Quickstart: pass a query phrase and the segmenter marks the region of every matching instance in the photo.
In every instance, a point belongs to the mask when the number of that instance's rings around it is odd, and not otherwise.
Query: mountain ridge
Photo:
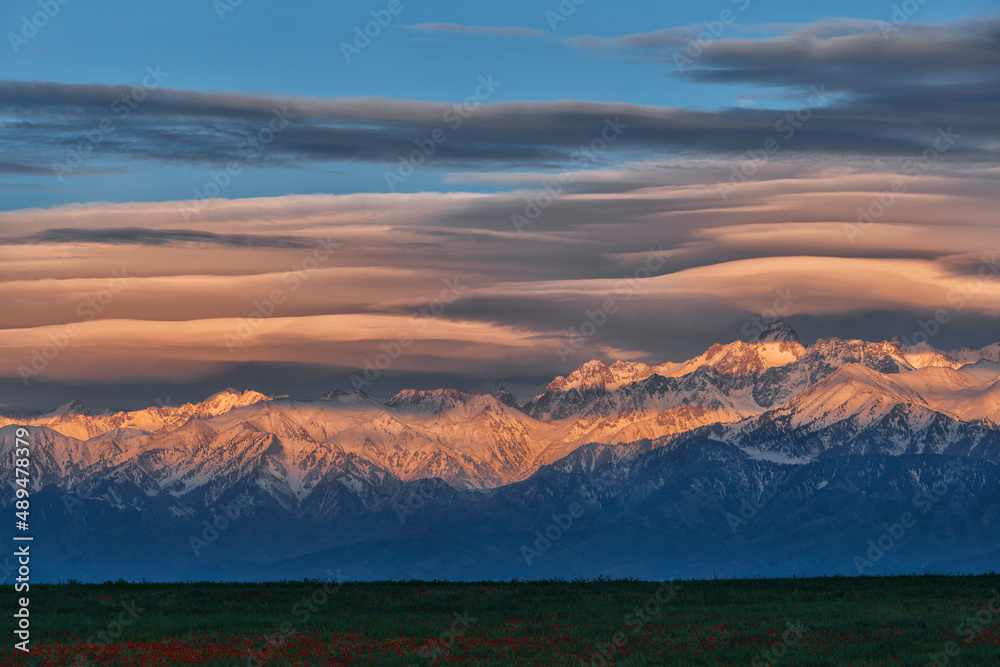
[[[905,489],[916,493],[948,463],[977,471],[952,489],[955,500],[921,531],[921,562],[934,562],[934,534],[946,534],[943,550],[1000,554],[1000,455],[1000,369],[991,346],[951,356],[922,349],[914,356],[892,341],[821,339],[806,348],[786,327],[775,327],[763,341],[716,344],[690,361],[661,364],[587,362],[521,406],[496,382],[486,394],[449,389],[401,390],[388,399],[334,389],[318,399],[300,400],[229,389],[198,403],[118,413],[73,402],[30,420],[0,419],[0,454],[11,456],[19,426],[27,423],[33,458],[32,500],[44,506],[48,538],[73,546],[66,557],[52,555],[51,571],[91,578],[104,571],[97,539],[127,551],[133,567],[181,576],[305,576],[324,554],[348,560],[372,576],[489,574],[508,576],[640,572],[682,572],[692,556],[731,574],[808,571],[795,551],[775,551],[768,539],[816,541],[838,554],[846,539],[865,541],[863,525],[906,512]],[[519,548],[550,517],[574,503],[586,509],[557,559],[546,554],[524,571]],[[243,508],[232,532],[206,557],[183,549],[199,524],[234,502]],[[763,492],[775,505],[744,533],[730,533],[737,506]],[[137,551],[130,538],[166,545],[163,558]],[[858,479],[870,497],[867,505],[851,499]],[[455,549],[474,554],[475,567],[450,555]],[[401,553],[439,564],[415,567]],[[0,470],[0,479],[13,488],[13,470]],[[616,541],[647,559],[617,552]],[[742,549],[757,570],[737,562]],[[782,475],[799,481],[786,490]],[[858,505],[845,516],[846,502]]]

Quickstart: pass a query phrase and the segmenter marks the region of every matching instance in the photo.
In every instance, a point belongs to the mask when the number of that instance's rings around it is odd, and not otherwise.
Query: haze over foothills
[[[661,364],[694,358],[715,342],[755,338],[773,318],[792,325],[806,346],[830,337],[933,345],[937,350],[990,345],[1000,336],[1000,228],[997,224],[1000,135],[1000,15],[995,1],[847,2],[830,5],[744,1],[691,4],[520,1],[486,5],[400,0],[342,6],[191,0],[148,6],[117,0],[101,4],[15,1],[0,10],[0,301],[0,411],[47,411],[72,399],[128,410],[200,400],[227,387],[302,398],[355,387],[386,399],[403,387],[481,390],[503,376],[521,404],[590,359]]]

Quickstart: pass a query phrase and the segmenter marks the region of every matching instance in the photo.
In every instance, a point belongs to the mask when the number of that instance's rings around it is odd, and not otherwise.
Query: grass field
[[[589,582],[381,583],[287,582],[268,584],[133,584],[129,583],[33,585],[30,592],[31,656],[15,650],[10,638],[1,655],[4,664],[75,665],[426,665],[859,665],[1000,665],[1000,575],[973,577],[917,576],[910,577],[656,582],[598,580]],[[1,595],[8,620],[17,602],[8,586]]]

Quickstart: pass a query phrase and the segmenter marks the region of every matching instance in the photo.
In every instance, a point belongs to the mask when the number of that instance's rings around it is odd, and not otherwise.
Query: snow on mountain
[[[845,364],[858,363],[882,372],[896,372],[913,369],[896,346],[888,342],[874,343],[857,340],[822,339],[808,348],[803,347],[791,329],[780,323],[773,323],[766,336],[771,340],[750,343],[738,341],[725,345],[715,344],[701,355],[683,363],[649,367],[644,365],[633,366],[635,376],[647,376],[629,384],[607,381],[609,367],[600,362],[589,362],[566,378],[559,378],[542,394],[523,407],[527,413],[540,420],[563,420],[575,417],[580,422],[569,435],[579,434],[599,413],[607,421],[592,435],[595,441],[629,436],[656,437],[671,434],[683,424],[693,427],[714,421],[731,421],[762,412],[783,403]],[[616,399],[608,397],[610,393],[626,391],[654,377],[686,380],[672,389],[676,394],[673,398],[654,401],[642,408],[637,406],[621,413],[621,422],[616,428],[611,417]],[[674,425],[666,411],[684,404],[686,419]],[[647,428],[627,430],[629,424],[645,420]],[[659,430],[655,427],[657,420],[665,422]]]
[[[757,376],[769,369],[788,365],[800,359],[806,352],[794,331],[783,323],[774,321],[763,333],[758,341],[752,342],[737,341],[726,344],[715,344],[702,354],[685,362],[670,362],[654,366],[638,362],[617,361],[610,366],[599,360],[588,361],[566,377],[559,376],[549,384],[544,393],[536,397],[524,407],[530,414],[543,419],[560,419],[590,410],[589,401],[595,398],[600,399],[603,392],[612,392],[644,381],[655,376],[663,378],[680,378],[692,375],[701,369],[710,369],[719,374],[743,378]],[[760,408],[751,401],[743,407],[754,412]]]
[[[805,354],[806,348],[795,340],[764,340],[748,343],[740,340],[727,344],[715,344],[701,355],[681,364],[657,368],[656,372],[667,377],[679,377],[695,371],[705,365],[725,374],[742,376],[759,374],[770,368],[784,366],[797,360]]]
[[[769,408],[782,404],[846,364],[853,363],[860,364],[883,373],[893,373],[914,369],[905,359],[897,346],[887,341],[874,343],[860,340],[820,339],[808,348],[804,354],[791,363],[769,368],[761,374],[754,387],[754,399],[762,407]]]
[[[955,365],[962,365],[972,363],[981,360],[986,360],[996,362],[1000,361],[1000,340],[982,348],[968,347],[961,347],[951,351],[943,353],[946,358]]]
[[[903,353],[909,363],[917,368],[932,366],[950,367],[958,369],[965,365],[974,364],[980,361],[995,362],[1000,362],[1000,341],[981,348],[969,347],[962,347],[946,352],[939,351],[925,341],[908,347],[900,347]]]
[[[856,421],[860,425],[868,425],[883,416],[899,403],[926,406],[926,403],[918,392],[904,383],[857,363],[850,363],[844,365],[829,376],[813,385],[780,408],[775,412],[790,415],[790,426],[797,427],[807,424],[814,428],[827,426],[849,419]]]
[[[986,382],[991,382],[1000,379],[1000,362],[992,361],[985,359],[981,359],[974,363],[962,365],[957,369],[961,371]]]
[[[119,494],[115,502],[141,504],[143,497],[197,497],[207,502],[239,488],[255,488],[288,510],[324,512],[348,496],[363,504],[374,502],[375,490],[435,477],[457,488],[494,488],[522,480],[586,444],[623,448],[629,443],[667,439],[709,428],[720,438],[736,441],[748,434],[784,433],[789,443],[823,431],[822,444],[805,447],[815,455],[839,437],[855,440],[893,420],[905,422],[898,432],[884,436],[884,451],[914,451],[905,441],[910,436],[920,451],[933,428],[951,430],[940,446],[949,447],[963,422],[976,422],[974,441],[1000,417],[999,384],[984,380],[991,372],[990,351],[964,351],[950,359],[935,351],[903,351],[897,343],[823,338],[806,349],[790,327],[775,321],[753,342],[718,343],[691,360],[654,366],[636,362],[587,362],[567,376],[554,379],[542,394],[521,408],[500,382],[487,393],[475,394],[451,389],[402,391],[384,402],[361,392],[332,391],[318,400],[273,399],[257,392],[225,390],[199,403],[110,414],[74,402],[29,422],[39,434],[42,464],[52,482],[131,485],[131,500]],[[757,455],[802,457],[802,442],[787,447],[756,447]],[[965,372],[949,365],[974,356],[979,359]]]
[[[426,444],[421,448],[425,453],[432,452],[436,455],[425,461],[408,460],[409,449],[399,450],[396,440],[382,447],[393,446],[393,459],[385,461],[389,468],[405,479],[436,476],[464,487],[494,486],[521,478],[535,469],[537,455],[558,435],[559,426],[534,419],[515,406],[510,405],[489,394],[471,394],[451,389],[429,391],[404,390],[385,403],[385,409],[393,422],[405,426],[411,433],[420,434]],[[342,434],[336,440],[346,448],[345,439],[348,434]],[[376,443],[376,439],[366,436],[366,442]]]
[[[965,420],[984,419],[1000,424],[1000,378],[991,384],[988,384],[986,389],[974,396],[970,396],[967,400],[955,406],[955,412]]]
[[[780,320],[776,320],[765,327],[756,338],[757,342],[767,343],[771,342],[784,343],[795,343],[802,344],[796,332],[789,326]]]
[[[776,411],[791,415],[790,424],[795,427],[805,424],[817,424],[828,425],[848,419],[854,420],[859,424],[866,425],[883,416],[897,405],[902,404],[928,409],[957,419],[970,420],[987,418],[995,412],[991,398],[998,389],[968,374],[945,367],[929,367],[898,373],[884,374],[855,362],[843,366],[823,380],[812,385]]]
[[[560,376],[554,379],[546,388],[546,392],[564,392],[574,389],[580,390],[593,389],[600,389],[613,390],[627,384],[645,379],[657,371],[653,368],[646,364],[639,362],[616,361],[610,366],[599,360],[592,360],[582,365],[566,377]]]
[[[183,410],[186,408],[194,415],[208,414],[212,416],[222,414],[236,408],[242,407],[263,401],[273,400],[269,397],[256,391],[246,390],[242,393],[230,388],[211,396],[200,404],[186,404],[179,409]]]
[[[525,408],[536,418],[553,420],[563,425],[563,430],[546,452],[542,461],[548,462],[564,456],[577,447],[588,442],[611,443],[625,443],[644,438],[653,438],[680,433],[710,423],[735,421],[764,410],[754,402],[752,395],[752,378],[739,378],[723,374],[707,365],[689,374],[678,378],[653,375],[641,381],[609,391],[594,389],[581,393],[574,389],[566,393],[548,393]]]
[[[639,362],[617,361],[610,366],[599,360],[588,361],[566,377],[558,377],[546,387],[546,392],[565,392],[571,390],[600,389],[613,390],[632,383],[641,381],[653,375],[668,377],[682,377],[706,366],[727,375],[741,375],[758,374],[768,368],[785,365],[799,359],[805,351],[793,329],[778,321],[768,326],[756,342],[735,341],[727,344],[715,344],[699,356],[684,362],[670,362],[654,366]]]
[[[949,413],[965,419],[967,410],[978,402],[988,385],[972,375],[948,367],[936,366],[929,366],[917,370],[901,373],[896,376],[897,381],[917,392],[926,405],[936,410]]]
[[[35,490],[51,484],[63,487],[76,485],[96,470],[100,470],[111,463],[122,450],[116,443],[109,441],[88,442],[64,435],[48,427],[34,427],[29,429],[28,437],[31,465],[31,482]],[[0,454],[7,462],[12,460],[16,443],[17,425],[8,425],[0,428]],[[0,482],[11,487],[15,475],[13,465],[0,468]]]
[[[1000,427],[984,419],[987,415],[969,414],[978,406],[994,405],[996,388],[977,381],[974,377],[949,369],[929,368],[899,373],[883,373],[861,364],[849,363],[809,387],[784,404],[766,412],[729,425],[721,424],[708,427],[709,437],[738,445],[746,452],[758,457],[775,454],[809,460],[833,448],[856,454],[876,453],[895,456],[906,454],[943,453],[964,456],[1000,457]]]
[[[809,420],[815,412],[815,406],[808,403],[806,398],[821,395],[827,400],[837,404],[838,396],[845,400],[839,407],[854,417],[863,420],[859,402],[869,398],[873,403],[869,405],[874,409],[877,404],[884,407],[902,403],[923,407],[962,420],[988,419],[997,423],[996,414],[1000,407],[996,402],[1000,392],[1000,383],[991,386],[972,375],[947,367],[931,366],[894,374],[883,374],[858,364],[846,364],[825,380],[808,389],[787,404],[785,409],[795,413],[793,424]],[[884,408],[880,414],[869,413],[869,419],[884,414]],[[838,392],[826,391],[835,386],[840,387]]]
[[[45,426],[64,435],[85,440],[116,429],[136,429],[153,433],[159,433],[173,429],[194,418],[205,418],[225,413],[236,408],[271,399],[263,394],[249,390],[242,392],[228,389],[212,396],[202,402],[195,404],[188,403],[179,407],[164,406],[152,407],[138,411],[113,413],[107,410],[90,408],[77,401],[69,403],[46,415],[32,419],[20,420],[0,418],[0,425],[15,423]]]
[[[707,365],[724,374],[744,376],[759,374],[770,368],[784,366],[797,360],[805,354],[806,349],[801,343],[795,331],[785,323],[778,320],[769,324],[753,341],[747,342],[739,340],[726,344],[715,344],[704,353],[686,362],[669,367],[663,366],[657,368],[656,372],[667,377],[680,377]]]
[[[302,562],[353,562],[380,576],[412,576],[416,553],[452,577],[462,567],[480,577],[485,563],[501,576],[567,574],[563,550],[578,549],[577,561],[623,567],[622,554],[638,554],[634,566],[677,551],[726,568],[749,556],[770,567],[802,566],[791,538],[850,555],[917,493],[942,479],[947,461],[957,460],[972,471],[950,492],[947,516],[924,522],[928,543],[959,551],[995,541],[1000,460],[1000,379],[994,350],[903,350],[898,342],[822,339],[805,348],[789,328],[775,322],[756,341],[719,344],[685,363],[587,362],[520,408],[501,382],[478,394],[451,389],[405,390],[384,401],[360,392],[332,391],[318,400],[297,400],[226,390],[199,403],[112,414],[74,402],[28,422],[32,452],[34,502],[52,538],[69,547],[59,570],[67,575],[84,562],[96,577],[109,549],[121,558],[147,558],[168,569],[187,563],[175,576],[229,576],[232,567],[303,577]],[[545,518],[579,500],[582,486],[595,501],[547,560],[530,572],[514,571],[511,556]],[[207,557],[192,559],[187,539],[214,508],[237,499],[248,499],[245,512]],[[796,478],[736,537],[725,516],[773,485],[781,471]],[[0,420],[0,455],[10,457],[15,444],[15,423]],[[154,540],[172,553],[134,548]],[[0,484],[13,485],[11,466],[0,471]],[[282,571],[276,558],[304,558]],[[721,543],[732,537],[729,553],[718,554]],[[201,569],[218,558],[221,570]]]

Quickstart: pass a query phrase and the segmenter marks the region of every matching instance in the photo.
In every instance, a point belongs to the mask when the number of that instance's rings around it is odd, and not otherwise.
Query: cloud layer
[[[566,168],[587,146],[599,145],[599,163],[682,155],[733,155],[758,146],[769,138],[784,137],[782,151],[793,154],[906,156],[926,149],[940,128],[952,127],[965,138],[945,159],[996,163],[1000,146],[1000,21],[992,19],[931,26],[907,25],[887,35],[873,21],[833,20],[797,27],[777,36],[758,38],[735,37],[708,40],[685,65],[674,67],[675,56],[688,53],[690,32],[678,29],[607,39],[580,37],[574,42],[586,48],[621,51],[668,65],[664,73],[707,83],[742,83],[784,89],[782,104],[774,108],[704,111],[570,100],[490,103],[490,96],[505,83],[488,74],[470,84],[469,98],[456,104],[374,98],[324,99],[145,88],[139,100],[131,86],[0,81],[0,136],[9,154],[0,168],[36,174],[40,164],[65,163],[75,149],[86,150],[85,136],[93,137],[95,159],[114,167],[132,159],[191,165],[217,165],[239,159],[247,167],[310,167],[323,163],[360,161],[391,165],[414,151],[438,129],[447,140],[434,143],[433,167],[480,168],[485,166]],[[428,24],[417,29],[481,33],[524,29]],[[625,128],[614,143],[599,141],[609,117]],[[252,151],[253,141],[263,133],[268,142]],[[101,133],[102,122],[110,122],[113,130]]]
[[[887,34],[872,22],[835,19],[805,26],[757,26],[708,42],[682,69],[673,66],[698,31],[675,29],[612,38],[578,37],[575,47],[664,64],[664,74],[700,82],[750,84],[775,90],[773,109],[696,110],[571,100],[490,103],[490,88],[503,84],[484,74],[464,105],[379,98],[331,99],[151,88],[126,116],[114,101],[137,96],[130,86],[0,81],[0,174],[56,182],[52,165],[91,145],[92,155],[62,177],[124,172],[137,163],[309,169],[340,162],[374,164],[392,172],[431,141],[434,168],[448,192],[290,196],[198,202],[92,203],[0,212],[0,380],[0,403],[16,404],[24,382],[147,385],[237,376],[245,369],[275,368],[271,384],[294,386],[297,372],[347,387],[352,373],[397,389],[399,378],[425,376],[472,382],[503,375],[552,376],[594,357],[659,361],[688,357],[745,333],[751,318],[779,314],[804,336],[912,337],[926,318],[942,313],[949,319],[933,342],[941,347],[993,342],[1000,317],[1000,233],[996,224],[1000,145],[1000,21],[904,26]],[[522,30],[426,23],[413,29],[496,37],[534,36]]]
[[[712,179],[724,173],[718,166],[701,166],[701,182],[691,183],[693,170],[650,166],[605,176],[622,187],[607,193],[583,192],[556,197],[531,224],[519,230],[513,221],[537,200],[539,192],[308,196],[213,202],[190,224],[214,231],[183,233],[175,228],[182,203],[85,205],[0,213],[0,226],[30,241],[0,249],[0,297],[11,306],[0,315],[0,364],[15,378],[19,367],[31,367],[33,354],[68,337],[69,343],[30,380],[187,381],[243,363],[301,364],[359,371],[390,358],[382,374],[427,372],[486,377],[516,368],[555,375],[593,357],[662,361],[694,355],[712,342],[735,339],[753,315],[771,312],[779,302],[783,319],[805,323],[804,338],[828,335],[819,324],[865,312],[882,314],[870,322],[856,321],[854,337],[912,336],[926,315],[942,308],[957,322],[975,316],[977,328],[945,327],[937,344],[988,343],[997,335],[981,323],[1000,319],[1000,233],[995,224],[995,173],[909,176],[832,168],[788,177],[782,165],[722,197]],[[576,336],[587,321],[602,323],[592,334]],[[862,214],[877,209],[880,198],[888,204],[870,222]],[[892,194],[892,182],[902,183],[908,191]]]

